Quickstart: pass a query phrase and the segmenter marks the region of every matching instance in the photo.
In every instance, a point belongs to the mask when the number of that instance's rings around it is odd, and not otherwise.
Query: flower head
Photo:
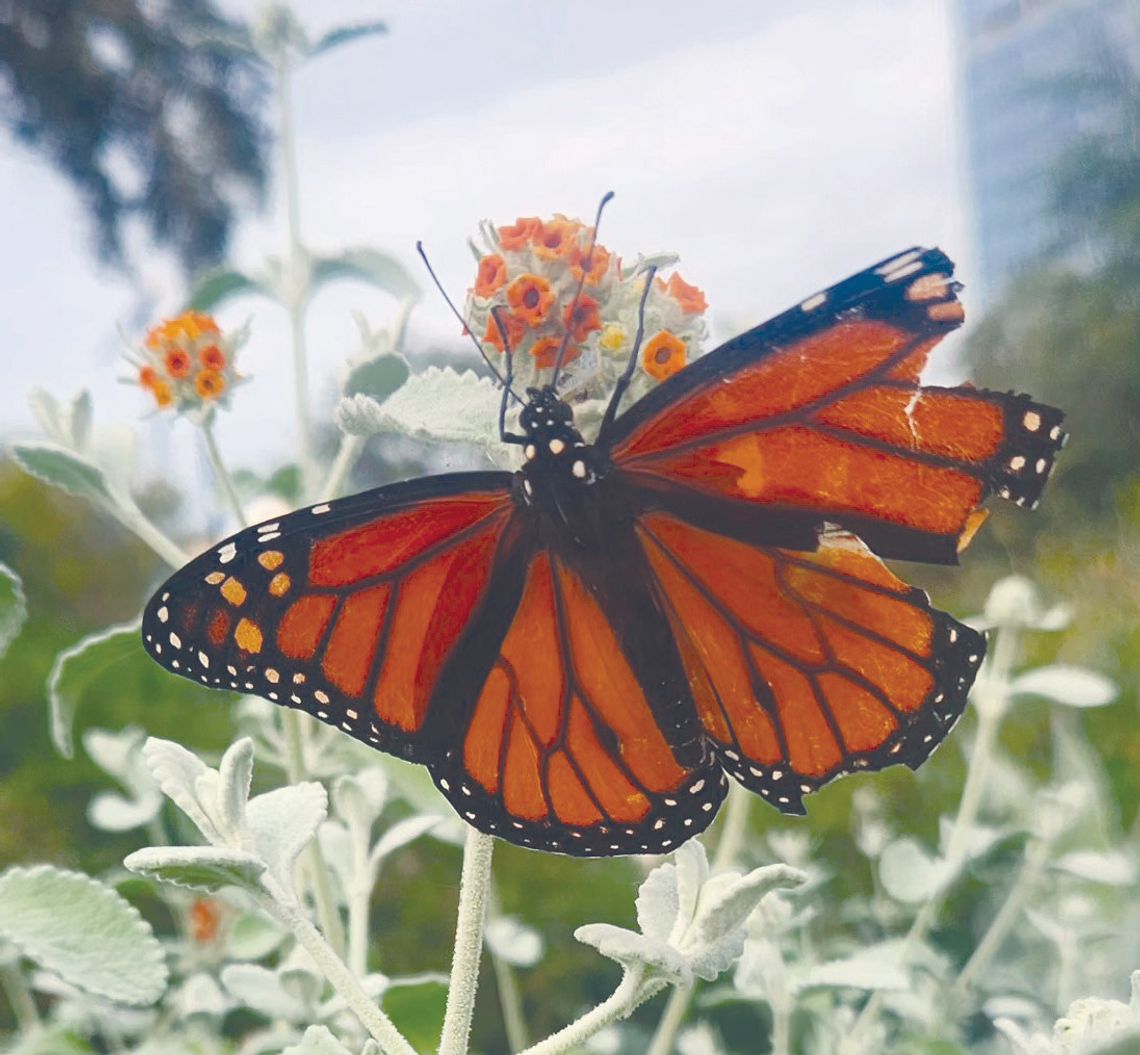
[[[686,343],[670,331],[661,331],[652,337],[644,346],[642,353],[642,365],[647,373],[658,380],[665,380],[685,366]]]
[[[555,300],[549,282],[543,277],[532,274],[524,274],[513,281],[507,289],[507,300],[514,315],[533,327],[541,325]]]
[[[234,369],[235,340],[223,335],[214,319],[203,313],[190,311],[152,327],[144,339],[134,381],[151,395],[158,410],[209,412],[216,405],[226,405],[231,389],[241,380]]]
[[[503,353],[503,339],[491,313],[496,307],[507,333],[518,387],[551,383],[564,336],[568,342],[557,377],[559,394],[572,403],[586,405],[577,416],[588,431],[593,410],[604,405],[633,352],[645,279],[651,261],[639,256],[634,264],[623,267],[621,258],[594,240],[593,228],[559,213],[549,220],[526,216],[505,227],[481,226],[486,247],[464,310],[468,329],[488,348]],[[674,274],[655,282],[644,302],[644,336],[628,398],[634,400],[702,354],[707,304],[701,291]],[[671,257],[652,260],[663,268],[671,265]]]

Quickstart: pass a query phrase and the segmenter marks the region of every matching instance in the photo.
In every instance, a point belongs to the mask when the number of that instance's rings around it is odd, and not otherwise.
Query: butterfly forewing
[[[431,692],[448,653],[458,644],[488,592],[514,510],[509,473],[460,474],[396,485],[300,511],[239,533],[196,558],[165,584],[144,611],[143,644],[164,667],[209,686],[257,694],[284,705],[301,708],[372,745],[418,759]]]
[[[930,349],[963,319],[949,260],[940,251],[915,249],[865,271],[714,351],[635,405],[603,440],[630,487],[666,493],[669,506],[680,509],[686,496],[754,509],[761,523],[779,514],[839,524],[857,532],[874,551],[887,557],[953,563],[979,504],[992,492],[1030,506],[1037,501],[1063,440],[1060,412],[1015,395],[960,388],[921,387],[917,379]]]

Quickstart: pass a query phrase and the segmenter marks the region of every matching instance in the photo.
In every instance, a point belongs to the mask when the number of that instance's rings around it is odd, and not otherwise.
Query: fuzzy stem
[[[974,979],[988,964],[1016,923],[1027,897],[1043,871],[1048,857],[1048,842],[1034,839],[1026,848],[1024,859],[1016,880],[987,930],[959,974],[953,985],[953,993],[964,993],[969,989]]]
[[[453,958],[446,1007],[439,1048],[439,1055],[466,1055],[475,1002],[494,847],[494,838],[469,827],[464,851]]]
[[[659,982],[643,986],[643,969],[639,967],[626,970],[621,981],[609,998],[562,1029],[536,1044],[522,1051],[517,1055],[561,1055],[580,1046],[590,1037],[609,1024],[627,1017],[642,1003],[655,995],[667,983]]]
[[[519,1051],[526,1047],[529,1042],[517,980],[511,965],[491,952],[490,957],[496,980],[496,985],[508,1044],[510,1051]]]
[[[308,295],[307,262],[300,232],[299,185],[290,87],[291,69],[288,56],[283,54],[277,62],[276,92],[281,130],[281,165],[288,237],[285,264],[285,306],[288,314],[294,373],[294,408],[297,432],[298,456],[303,494],[307,496],[314,491],[315,472],[308,398],[309,389],[304,319]]]
[[[345,939],[342,922],[333,896],[327,867],[317,841],[313,840],[305,849],[303,859],[310,883],[317,913],[321,928],[333,948],[339,952],[345,948]],[[304,719],[301,713],[291,708],[282,708],[281,718],[285,744],[286,777],[290,784],[296,784],[306,779],[308,772],[304,747]]]
[[[11,1007],[16,1024],[21,1033],[26,1034],[32,1031],[41,1024],[39,1013],[24,976],[15,965],[0,966],[0,985]]]
[[[239,524],[243,528],[248,526],[248,521],[231,476],[223,461],[216,440],[211,420],[207,419],[201,427],[209,460],[227,501]]]
[[[307,951],[329,982],[368,1031],[386,1055],[416,1055],[414,1048],[399,1032],[392,1021],[364,992],[357,977],[338,956],[319,931],[307,918],[298,902],[275,888],[275,883],[265,880],[266,893],[257,899],[266,911],[292,933],[300,945]]]
[[[950,886],[967,860],[969,835],[977,819],[991,762],[996,750],[998,732],[1008,704],[1008,681],[1017,653],[1017,633],[1015,627],[1005,627],[997,632],[995,647],[975,689],[975,709],[978,716],[978,728],[958,810],[947,843],[945,858],[947,865],[945,882],[924,903],[906,935],[899,953],[899,962],[904,964],[937,919]],[[878,1016],[884,997],[884,989],[872,993],[840,1047],[842,1055],[860,1055],[864,1050],[865,1038]]]
[[[722,817],[720,834],[710,867],[712,875],[732,868],[736,863],[748,829],[748,820],[752,796],[738,782],[732,781]],[[671,993],[646,1055],[667,1055],[674,1050],[676,1035],[685,1019],[693,996],[693,989],[677,988]]]
[[[692,989],[676,988],[670,995],[646,1055],[668,1055],[675,1050],[675,1038],[687,1015],[692,996]]]
[[[341,438],[338,450],[321,493],[322,500],[328,501],[338,497],[343,491],[345,483],[364,449],[365,441],[363,437],[345,434]]]
[[[519,1051],[529,1044],[528,1032],[523,1014],[521,998],[514,970],[510,964],[495,954],[493,949],[487,948],[495,974],[497,990],[509,1047],[511,1051]],[[501,915],[501,907],[497,888],[492,880],[489,904],[489,915],[493,918]]]
[[[162,532],[133,505],[125,506],[116,504],[103,506],[118,522],[142,541],[168,565],[173,568],[180,568],[191,559],[191,555],[187,554]]]

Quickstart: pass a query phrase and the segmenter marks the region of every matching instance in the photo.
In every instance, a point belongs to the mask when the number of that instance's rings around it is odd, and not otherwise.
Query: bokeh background
[[[411,362],[478,366],[413,253],[422,238],[444,285],[460,300],[474,277],[467,241],[479,222],[562,212],[588,219],[604,190],[615,190],[601,239],[619,253],[677,251],[683,276],[706,292],[714,334],[726,338],[875,260],[914,244],[941,245],[958,263],[968,324],[937,352],[933,376],[1022,391],[1066,409],[1073,438],[1040,512],[998,509],[957,572],[905,569],[958,616],[978,611],[992,582],[1015,570],[1075,608],[1070,630],[1041,639],[1030,659],[1081,663],[1111,676],[1122,689],[1117,703],[1079,716],[1100,761],[1118,827],[1135,848],[1140,787],[1140,369],[1140,10],[1132,0],[855,0],[797,3],[580,2],[343,0],[296,11],[314,40],[328,25],[383,20],[387,28],[308,61],[292,80],[302,237],[316,251],[373,245],[401,261],[425,291],[410,317],[405,349]],[[36,434],[26,394],[37,385],[64,399],[90,389],[97,424],[130,423],[140,437],[139,501],[183,542],[228,529],[193,427],[151,414],[123,359],[127,343],[184,303],[196,275],[219,264],[253,268],[285,247],[275,86],[263,68],[225,50],[201,61],[201,39],[263,16],[259,4],[126,0],[0,0],[0,444]],[[135,844],[91,829],[83,811],[106,779],[86,760],[61,760],[48,741],[45,684],[56,653],[99,627],[132,618],[163,570],[154,556],[110,519],[25,475],[0,449],[0,558],[24,578],[31,619],[0,666],[0,863],[46,860],[95,872],[115,865]],[[557,1026],[580,999],[605,994],[607,981],[581,978],[587,954],[568,940],[570,927],[591,918],[628,922],[631,871],[506,851],[500,855],[504,901],[548,935],[555,951],[526,982],[536,1028]],[[294,456],[285,318],[265,301],[235,299],[219,311],[224,325],[253,324],[240,369],[251,378],[217,428],[229,464],[266,480]],[[84,703],[79,726],[136,724],[206,750],[226,743],[232,731],[226,706],[162,707],[164,673],[101,677]],[[392,322],[398,301],[360,281],[321,291],[309,316],[312,406],[326,447],[345,358],[359,342],[354,308],[377,327]],[[402,970],[424,969],[420,951],[447,947],[457,859],[422,853],[392,877],[378,912],[379,933],[419,931],[392,954]],[[911,797],[909,773],[875,777],[905,825],[925,834],[960,783],[963,761],[951,745],[933,759],[924,798]],[[812,803],[807,828],[835,871],[844,870],[851,789],[839,785]],[[1045,762],[1050,729],[1043,714],[1020,709],[1005,746],[1031,770]],[[427,452],[376,446],[356,472],[361,488],[418,469]],[[755,837],[788,822],[754,810]]]

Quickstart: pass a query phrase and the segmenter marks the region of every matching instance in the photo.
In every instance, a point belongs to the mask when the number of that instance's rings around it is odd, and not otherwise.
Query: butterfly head
[[[526,438],[523,450],[526,463],[523,470],[524,490],[529,500],[556,481],[574,484],[592,484],[598,476],[598,456],[595,448],[585,442],[574,424],[572,410],[550,386],[527,389],[527,400],[519,419]]]

